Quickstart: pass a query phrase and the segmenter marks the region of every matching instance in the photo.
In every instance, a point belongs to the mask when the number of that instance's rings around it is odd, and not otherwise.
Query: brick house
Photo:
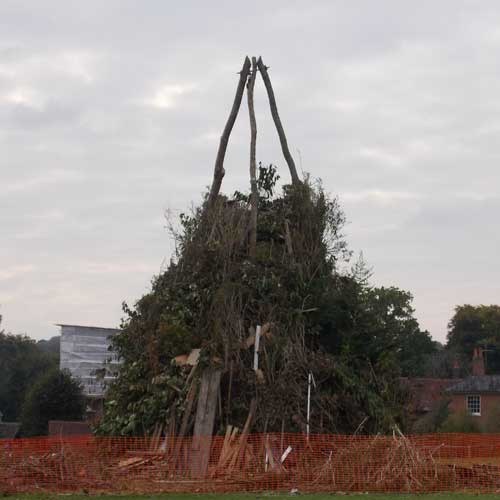
[[[485,370],[484,356],[482,348],[478,347],[474,349],[472,363],[472,375],[459,382],[447,388],[444,392],[451,399],[449,407],[451,413],[461,413],[465,412],[470,415],[477,418],[479,423],[485,422],[491,416],[493,411],[500,408],[500,375],[486,375]]]
[[[408,410],[411,420],[416,420],[422,417],[436,408],[436,407],[446,394],[446,390],[455,385],[463,379],[456,378],[428,378],[420,377],[418,378],[400,378],[400,384],[409,392],[410,400]]]

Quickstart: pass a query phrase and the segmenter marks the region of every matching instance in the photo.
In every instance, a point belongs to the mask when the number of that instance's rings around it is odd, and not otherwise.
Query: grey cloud
[[[312,4],[292,1],[256,2],[251,10],[229,0],[215,3],[114,0],[69,3],[55,0],[38,3],[6,0],[0,4],[0,18],[4,21],[0,41],[0,169],[0,221],[4,243],[0,247],[0,310],[8,328],[38,337],[54,334],[53,324],[60,321],[118,325],[122,299],[132,302],[148,288],[151,277],[173,250],[162,214],[189,209],[210,181],[218,138],[231,104],[238,70],[245,54],[262,53],[270,69],[289,142],[302,169],[322,178],[326,189],[339,197],[350,221],[345,230],[354,251],[361,250],[374,269],[374,283],[405,287],[414,293],[418,319],[441,340],[454,305],[461,302],[492,302],[498,299],[500,271],[494,257],[500,248],[496,229],[500,118],[498,51],[500,47],[500,8],[494,0],[478,3],[466,1],[376,2],[319,1]],[[244,103],[228,149],[224,189],[230,191],[247,186],[248,120]],[[277,164],[285,182],[288,177],[261,83],[257,83],[258,159]]]

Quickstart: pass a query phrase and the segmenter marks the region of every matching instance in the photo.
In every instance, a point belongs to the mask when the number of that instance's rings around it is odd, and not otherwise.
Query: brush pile
[[[224,465],[245,457],[245,438],[251,430],[260,432],[307,431],[306,397],[309,373],[314,375],[310,417],[314,420],[314,432],[328,431],[349,432],[365,421],[363,432],[386,430],[402,416],[404,398],[397,385],[398,369],[379,330],[371,334],[367,325],[376,323],[373,308],[367,305],[363,269],[358,266],[352,272],[339,270],[351,257],[341,233],[345,219],[336,199],[329,196],[318,182],[298,176],[277,111],[276,102],[266,67],[260,59],[246,60],[242,69],[233,107],[221,139],[214,170],[213,183],[202,204],[190,214],[180,215],[181,229],[173,232],[178,247],[168,269],[154,279],[152,289],[131,308],[126,306],[122,333],[114,338],[114,348],[124,361],[108,394],[105,415],[99,429],[100,434],[149,435],[159,438],[193,436],[192,453],[207,468],[210,443],[201,445],[197,437],[215,434],[225,435],[230,428],[240,428],[238,457],[228,454],[222,461]],[[250,191],[222,195],[223,162],[228,140],[246,85],[251,128],[250,151]],[[292,183],[278,187],[279,176],[275,167],[255,164],[256,124],[253,108],[253,91],[257,73],[262,75]]]

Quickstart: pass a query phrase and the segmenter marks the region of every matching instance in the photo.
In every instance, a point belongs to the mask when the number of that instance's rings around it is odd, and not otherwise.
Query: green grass
[[[112,500],[214,500],[218,499],[225,500],[265,500],[269,499],[284,500],[288,499],[301,500],[343,500],[345,496],[356,497],[351,500],[465,500],[498,500],[499,496],[494,494],[464,494],[460,493],[440,494],[423,494],[419,495],[399,494],[355,494],[345,495],[323,494],[307,494],[293,495],[266,493],[243,493],[241,494],[175,494],[153,495],[99,495],[93,496],[73,494],[36,494],[10,495],[6,497],[10,500],[85,500],[93,499]]]

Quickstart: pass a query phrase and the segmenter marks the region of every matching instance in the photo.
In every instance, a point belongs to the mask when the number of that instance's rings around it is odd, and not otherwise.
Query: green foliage
[[[3,414],[4,421],[17,421],[20,416],[22,403],[27,391],[43,373],[58,365],[58,357],[41,351],[35,341],[24,335],[15,335],[6,333],[1,329],[0,334],[0,410]]]
[[[327,297],[327,302],[322,304],[321,311],[322,320],[327,320],[328,324],[323,324],[322,342],[333,354],[352,353],[373,363],[377,359],[383,359],[397,366],[401,376],[422,376],[428,356],[437,351],[437,344],[431,338],[429,332],[420,330],[411,304],[413,299],[411,294],[395,287],[370,287],[366,282],[358,281],[353,277],[349,280],[344,277],[336,295],[332,294]],[[359,267],[354,272],[359,273]]]
[[[60,346],[60,336],[55,336],[47,340],[43,339],[36,342],[36,344],[39,350],[45,353],[51,354],[57,361],[59,364]]]
[[[456,307],[454,315],[450,321],[448,326],[447,347],[456,351],[462,360],[470,361],[472,357],[472,352],[475,346],[482,346],[489,350],[486,354],[487,366],[487,372],[493,374],[500,373],[500,306],[496,305],[484,305],[474,306],[466,304]]]
[[[114,348],[123,361],[116,382],[110,387],[105,413],[98,432],[109,434],[150,434],[159,421],[177,427],[185,408],[189,377],[196,381],[205,366],[222,369],[221,410],[217,417],[218,429],[229,423],[243,428],[251,397],[259,400],[253,428],[260,430],[305,430],[305,398],[308,372],[313,371],[317,384],[312,403],[313,431],[351,432],[364,422],[363,432],[387,431],[393,423],[402,423],[405,397],[398,384],[401,364],[414,371],[422,353],[430,349],[427,332],[420,332],[411,308],[411,295],[394,288],[371,289],[361,265],[351,272],[339,272],[339,263],[348,261],[350,254],[342,234],[345,218],[336,200],[326,194],[319,183],[311,184],[309,180],[297,186],[284,185],[281,194],[276,192],[276,168],[259,166],[259,202],[256,257],[250,259],[248,250],[249,218],[248,195],[237,192],[231,198],[221,195],[210,212],[200,207],[190,215],[181,215],[181,231],[175,234],[177,254],[167,270],[153,280],[152,290],[131,307],[124,305],[122,332],[113,339]],[[253,350],[245,347],[246,340],[255,324],[270,324],[270,334],[263,340],[260,360],[261,378],[257,377],[252,369]],[[194,372],[173,363],[173,357],[201,347],[201,362]]]
[[[411,432],[417,434],[424,434],[437,432],[444,425],[445,421],[449,418],[450,414],[449,406],[450,402],[448,399],[441,399],[431,411],[414,422],[411,428]]]
[[[496,405],[495,407],[489,408],[487,413],[486,418],[482,425],[482,431],[486,433],[500,433],[500,405]]]
[[[492,408],[489,408],[485,419],[479,419],[478,417],[470,415],[464,411],[459,413],[449,414],[448,416],[437,429],[441,432],[453,432],[476,433],[500,433],[500,404]]]
[[[479,422],[476,417],[470,415],[465,412],[460,412],[458,413],[451,413],[443,423],[439,429],[440,432],[447,433],[475,433],[481,431],[481,427]]]
[[[48,431],[48,420],[82,420],[85,410],[85,402],[81,387],[78,382],[74,380],[68,372],[52,369],[37,381],[28,392],[22,407],[21,422],[21,433],[25,436],[33,436],[46,435]]]

